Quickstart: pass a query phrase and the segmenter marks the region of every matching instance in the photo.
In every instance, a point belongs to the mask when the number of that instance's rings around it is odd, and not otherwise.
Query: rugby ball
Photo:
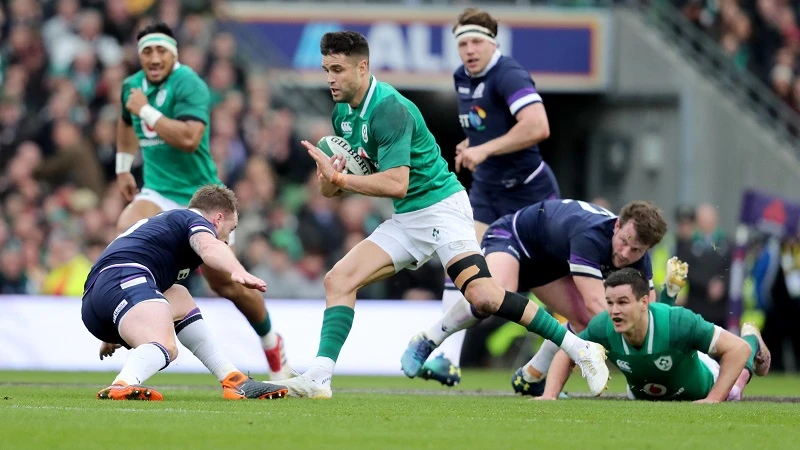
[[[357,175],[368,175],[374,173],[375,169],[368,159],[360,156],[358,151],[351,148],[350,144],[343,138],[338,136],[325,136],[317,143],[317,147],[327,155],[332,156],[336,154],[344,156],[346,163],[346,173]]]

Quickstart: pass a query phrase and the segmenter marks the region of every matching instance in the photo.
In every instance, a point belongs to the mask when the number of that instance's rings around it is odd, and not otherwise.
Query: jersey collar
[[[485,76],[497,63],[502,55],[499,49],[496,49],[493,54],[492,58],[483,71],[474,76],[469,73],[465,67],[464,71],[468,77],[475,78],[480,78]]]
[[[355,110],[360,111],[359,115],[363,119],[368,108],[378,82],[374,75],[371,75],[370,80],[370,85],[366,95],[359,106]],[[353,109],[348,103],[349,113],[353,113]]]
[[[646,339],[645,337],[646,345],[646,354],[652,354],[653,350],[654,328],[654,319],[651,311],[648,310],[649,318],[648,331]],[[624,337],[621,333],[620,336],[625,354],[630,356],[631,351]]]

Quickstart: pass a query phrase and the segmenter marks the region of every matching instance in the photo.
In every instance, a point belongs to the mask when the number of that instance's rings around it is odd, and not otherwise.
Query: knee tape
[[[469,283],[478,278],[490,278],[491,276],[484,256],[479,254],[471,254],[454,263],[447,269],[447,273],[450,278],[459,289],[464,294]]]
[[[513,322],[518,323],[522,319],[526,307],[529,302],[528,299],[516,293],[506,291],[503,301],[500,306],[495,315]]]

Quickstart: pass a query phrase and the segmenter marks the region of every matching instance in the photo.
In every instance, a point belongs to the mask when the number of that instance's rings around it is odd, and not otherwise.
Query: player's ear
[[[619,229],[620,227],[620,222],[618,217],[615,222],[614,229],[615,234]]]

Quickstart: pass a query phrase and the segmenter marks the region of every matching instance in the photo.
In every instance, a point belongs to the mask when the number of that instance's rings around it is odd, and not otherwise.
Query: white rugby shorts
[[[396,214],[381,224],[368,238],[391,256],[396,272],[406,268],[416,270],[436,254],[445,268],[454,257],[467,252],[482,252],[475,236],[473,214],[466,191],[459,191],[443,200],[423,209],[406,213]]]

